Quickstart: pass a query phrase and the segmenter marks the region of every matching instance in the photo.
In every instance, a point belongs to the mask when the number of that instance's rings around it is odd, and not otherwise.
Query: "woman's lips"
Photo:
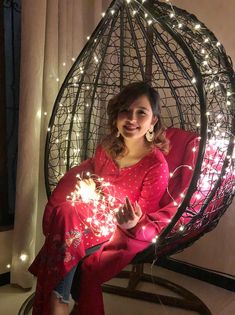
[[[136,126],[125,125],[124,128],[128,131],[134,131],[138,129],[138,127]]]

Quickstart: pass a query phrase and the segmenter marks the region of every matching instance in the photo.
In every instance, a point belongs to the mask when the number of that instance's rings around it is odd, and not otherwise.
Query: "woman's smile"
[[[140,128],[137,126],[131,125],[127,124],[129,125],[124,125],[124,129],[131,132],[138,130]]]

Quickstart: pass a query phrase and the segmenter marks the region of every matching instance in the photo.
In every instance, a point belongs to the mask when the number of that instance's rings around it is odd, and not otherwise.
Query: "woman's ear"
[[[157,116],[153,116],[152,121],[152,125],[155,125],[157,123],[158,119],[158,117]]]

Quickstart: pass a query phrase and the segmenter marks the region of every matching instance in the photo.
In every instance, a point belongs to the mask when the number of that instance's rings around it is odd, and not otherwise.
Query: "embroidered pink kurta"
[[[103,314],[103,307],[101,287],[101,283],[113,277],[126,265],[131,261],[135,254],[147,247],[154,236],[160,232],[161,224],[151,219],[151,213],[157,213],[159,206],[159,202],[165,191],[168,183],[169,173],[167,163],[161,151],[156,148],[133,166],[120,169],[112,159],[108,156],[103,148],[99,145],[94,157],[71,169],[60,181],[50,198],[45,209],[43,220],[43,230],[45,237],[45,243],[29,269],[38,278],[33,315],[45,315],[50,314],[50,306],[49,302],[51,291],[64,277],[85,255],[86,249],[98,244],[108,241],[96,252],[84,260],[79,297],[79,314],[84,315]],[[99,236],[89,225],[86,218],[92,214],[92,203],[85,203],[78,200],[74,205],[65,198],[75,189],[77,181],[77,175],[88,171],[103,178],[105,182],[109,182],[118,203],[124,203],[127,195],[132,204],[137,200],[142,210],[143,215],[136,227],[127,231],[122,231],[118,226],[115,232],[106,236]],[[92,283],[93,272],[95,272],[96,283]],[[95,304],[93,312],[91,298]],[[92,287],[90,291],[89,281]],[[102,193],[107,194],[108,190]]]

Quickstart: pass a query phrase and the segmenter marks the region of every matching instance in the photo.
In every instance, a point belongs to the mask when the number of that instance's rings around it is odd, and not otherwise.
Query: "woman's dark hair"
[[[126,149],[123,137],[121,136],[117,138],[117,129],[116,124],[119,112],[129,107],[135,100],[144,95],[148,98],[152,109],[153,115],[157,117],[158,120],[154,127],[154,138],[150,145],[158,147],[162,152],[168,153],[169,149],[169,142],[165,136],[165,129],[163,125],[162,120],[160,113],[160,100],[159,93],[152,87],[148,83],[140,81],[141,82],[135,82],[128,85],[123,88],[118,95],[109,100],[107,108],[108,118],[108,125],[110,129],[111,133],[104,139],[103,144],[105,148],[112,158],[115,158],[121,155],[125,155]]]

